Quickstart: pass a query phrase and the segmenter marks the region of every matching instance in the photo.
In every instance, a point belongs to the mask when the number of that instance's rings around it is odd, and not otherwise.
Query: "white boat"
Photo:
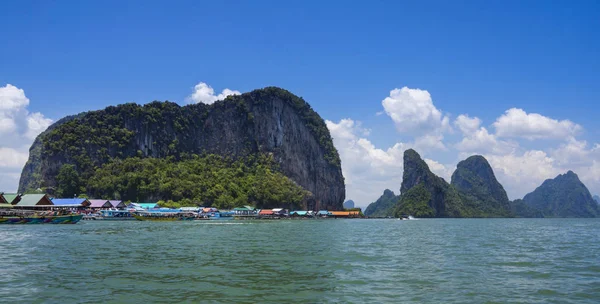
[[[133,216],[133,213],[127,210],[101,210],[100,217],[104,220],[133,220],[137,219]]]

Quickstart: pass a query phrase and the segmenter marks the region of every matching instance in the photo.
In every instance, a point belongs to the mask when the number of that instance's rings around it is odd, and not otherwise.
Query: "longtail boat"
[[[34,211],[12,210],[2,210],[0,213],[0,224],[75,224],[81,220],[83,216],[78,214],[53,211]]]

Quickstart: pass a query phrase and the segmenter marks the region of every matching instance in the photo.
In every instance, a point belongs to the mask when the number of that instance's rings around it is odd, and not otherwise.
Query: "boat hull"
[[[178,217],[158,216],[145,216],[137,215],[138,214],[134,215],[135,219],[139,220],[140,221],[150,221],[167,222],[176,221],[189,220],[193,220],[196,218],[192,217]]]
[[[81,220],[84,215],[65,215],[61,216],[50,216],[32,217],[28,217],[8,216],[0,217],[0,224],[75,224]]]

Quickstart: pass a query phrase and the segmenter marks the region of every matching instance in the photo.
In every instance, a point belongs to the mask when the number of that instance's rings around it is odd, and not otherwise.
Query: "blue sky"
[[[365,168],[345,168],[345,175],[372,177],[382,170],[369,155],[378,148],[397,161],[388,149],[398,143],[411,147],[428,132],[443,136],[444,149],[422,149],[423,156],[444,166],[438,173],[448,172],[465,154],[493,152],[455,148],[456,143],[469,136],[455,124],[460,114],[478,118],[488,133],[512,148],[492,156],[525,156],[527,152],[542,151],[551,159],[553,168],[535,179],[536,183],[568,168],[592,168],[600,153],[593,149],[600,140],[597,103],[600,99],[600,17],[600,4],[596,1],[443,1],[423,2],[375,1],[356,3],[341,1],[131,1],[76,2],[21,1],[4,4],[0,14],[0,27],[4,30],[0,42],[0,88],[10,84],[24,92],[29,103],[5,116],[16,119],[17,112],[25,119],[38,111],[46,119],[56,120],[66,115],[131,101],[171,100],[184,104],[198,82],[205,82],[219,92],[226,88],[243,92],[270,85],[283,87],[305,98],[334,128],[347,118],[354,123],[350,131],[357,136],[344,142],[337,136],[336,147],[352,149],[361,137],[367,140],[376,148],[361,152]],[[395,121],[382,103],[394,88],[429,91],[433,105],[448,121],[449,128],[426,131],[405,126],[411,119]],[[493,124],[510,108],[522,109],[526,114],[539,113],[553,129],[552,121],[573,123],[581,128],[553,136],[521,137],[498,130]],[[18,142],[19,146],[6,145],[1,163],[10,173],[0,178],[0,188],[14,190],[16,172],[23,158],[14,155],[24,150],[28,139],[12,140],[0,133],[0,139]],[[400,182],[397,175],[386,173],[377,177],[386,181],[347,195],[362,205],[375,200],[387,186],[397,192]],[[590,188],[600,193],[600,170],[579,174]],[[515,180],[508,167],[499,160],[493,166],[506,181]],[[579,142],[579,150],[559,159],[556,150]],[[509,196],[518,197],[524,190],[507,185]],[[404,100],[395,106],[394,111],[402,110]]]

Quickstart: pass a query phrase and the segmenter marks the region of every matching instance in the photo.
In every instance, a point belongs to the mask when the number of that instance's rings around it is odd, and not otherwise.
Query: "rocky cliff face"
[[[426,164],[415,150],[406,150],[404,156],[404,172],[400,200],[395,215],[411,215],[419,217],[508,217],[512,215],[510,202],[506,193],[501,184],[496,180],[493,170],[485,158],[481,156],[473,156],[459,163],[452,177],[451,185],[431,172]]]
[[[539,212],[545,217],[596,217],[600,216],[600,207],[592,197],[586,186],[582,183],[574,172],[570,171],[568,173],[560,175],[553,179],[546,180],[543,184],[532,192],[526,195],[523,199],[523,203],[530,208]]]
[[[176,104],[167,102],[154,102],[143,106],[127,104],[86,113],[72,119],[55,124],[47,131],[38,136],[30,150],[30,157],[21,176],[19,191],[41,187],[54,187],[59,169],[65,164],[74,164],[84,178],[89,177],[94,170],[113,159],[133,157],[177,158],[187,154],[217,154],[236,158],[261,153],[273,155],[282,173],[313,194],[313,200],[307,208],[340,210],[345,197],[345,189],[338,152],[334,147],[328,130],[322,118],[302,99],[283,89],[271,87],[236,96],[231,96],[212,105],[198,104],[181,107]]]
[[[476,155],[470,157],[463,161],[459,162],[456,169],[451,178],[451,184],[459,191],[462,201],[469,207],[477,211],[477,216],[500,216],[504,217],[511,216],[510,202],[506,193],[502,185],[498,182],[490,165],[484,157]]]
[[[599,205],[600,203],[600,196],[596,195],[594,195],[593,198]]]
[[[413,211],[418,209],[423,216],[442,217],[467,217],[472,216],[468,211],[463,204],[456,189],[447,183],[444,179],[439,177],[432,173],[427,165],[416,151],[410,149],[404,152],[404,167],[403,180],[401,186],[401,192],[400,205],[402,212],[416,216]],[[410,209],[402,206],[411,206]],[[415,193],[410,192],[414,188]],[[426,207],[423,203],[426,202]]]
[[[379,198],[374,202],[369,205],[364,212],[365,216],[374,217],[387,217],[394,216],[394,212],[398,201],[398,196],[396,196],[392,190],[386,189],[380,198]]]

